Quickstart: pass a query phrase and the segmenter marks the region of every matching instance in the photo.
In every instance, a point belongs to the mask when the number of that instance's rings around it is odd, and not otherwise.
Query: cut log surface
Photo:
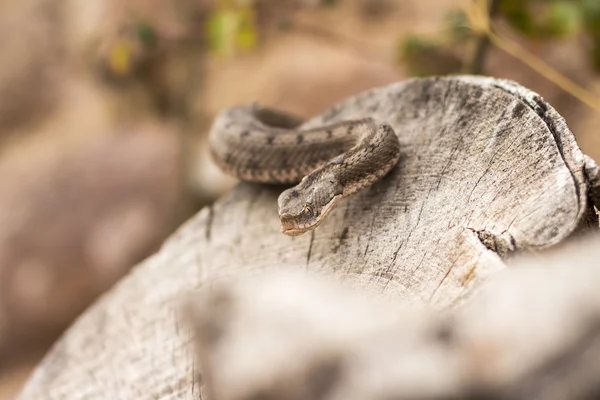
[[[469,76],[409,80],[360,94],[341,103],[304,124],[307,128],[352,118],[372,117],[379,123],[390,123],[401,140],[402,154],[399,164],[382,180],[342,202],[316,231],[292,238],[280,234],[276,199],[282,188],[240,183],[230,194],[189,221],[155,255],[136,267],[132,272],[77,320],[38,366],[19,399],[112,399],[199,398],[198,367],[195,363],[191,329],[181,322],[179,313],[184,297],[212,283],[286,267],[309,273],[329,274],[353,287],[391,299],[441,310],[457,307],[470,299],[476,288],[506,266],[512,253],[541,250],[560,243],[575,234],[597,227],[596,216],[588,200],[592,162],[582,154],[564,120],[537,95],[512,82]]]

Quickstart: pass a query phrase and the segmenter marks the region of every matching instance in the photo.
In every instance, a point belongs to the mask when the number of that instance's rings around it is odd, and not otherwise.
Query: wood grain
[[[198,291],[215,284],[288,267],[304,273],[330,275],[349,286],[405,304],[425,306],[442,311],[467,303],[477,288],[507,266],[515,253],[537,252],[597,227],[597,219],[588,200],[590,182],[584,171],[591,169],[564,120],[539,96],[512,82],[476,77],[450,77],[411,80],[366,92],[339,104],[309,122],[310,126],[352,118],[372,117],[379,123],[390,123],[400,138],[402,156],[398,166],[383,180],[343,202],[314,233],[292,238],[280,234],[276,200],[281,188],[242,183],[213,206],[202,210],[165,243],[160,252],[141,264],[75,322],[38,367],[19,399],[100,398],[136,399],[165,398],[190,399],[199,397],[198,366],[195,361],[191,329],[179,315],[184,300]]]

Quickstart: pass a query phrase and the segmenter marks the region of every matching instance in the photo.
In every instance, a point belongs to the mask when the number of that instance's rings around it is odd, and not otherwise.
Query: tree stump
[[[294,238],[280,234],[276,199],[282,188],[242,183],[226,197],[202,211],[170,238],[158,253],[141,264],[83,314],[61,338],[37,368],[19,399],[100,398],[122,399],[161,398],[191,399],[200,397],[199,366],[195,361],[192,328],[180,319],[182,301],[203,288],[286,267],[300,272],[326,275],[364,293],[376,294],[400,304],[430,307],[443,315],[470,303],[477,288],[511,263],[512,254],[534,252],[559,244],[576,235],[597,228],[598,220],[589,198],[598,179],[594,162],[582,154],[562,117],[537,95],[515,83],[488,78],[466,76],[409,80],[360,94],[339,104],[305,124],[309,127],[327,121],[366,117],[391,124],[400,138],[402,153],[399,165],[382,180],[342,202],[316,231]]]

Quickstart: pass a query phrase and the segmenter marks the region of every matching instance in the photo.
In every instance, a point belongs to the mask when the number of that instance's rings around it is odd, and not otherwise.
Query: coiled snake
[[[220,168],[244,181],[277,184],[299,184],[282,192],[278,199],[279,213],[282,233],[292,236],[299,235],[317,227],[342,198],[348,196],[380,179],[396,165],[400,154],[399,140],[389,124],[376,124],[372,118],[352,119],[316,127],[304,128],[303,120],[282,112],[253,104],[248,106],[239,106],[226,109],[218,115],[212,126],[209,138],[211,155]]]

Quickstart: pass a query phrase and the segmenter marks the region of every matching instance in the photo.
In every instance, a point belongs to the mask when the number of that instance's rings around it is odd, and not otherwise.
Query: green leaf
[[[593,36],[600,36],[600,0],[581,0],[581,4],[582,14],[585,21],[586,30]]]
[[[237,16],[235,11],[225,10],[219,10],[208,20],[209,38],[209,47],[216,53],[222,56],[228,57],[232,56],[235,51],[235,47],[237,22]]]
[[[236,39],[237,45],[240,50],[247,51],[253,50],[256,46],[257,42],[257,32],[255,28],[254,21],[254,15],[252,9],[248,8],[242,10],[238,13],[237,30],[237,37]]]
[[[581,9],[578,5],[571,1],[561,0],[563,1],[554,1],[548,5],[546,18],[541,27],[541,33],[546,37],[550,37],[561,38],[571,36],[580,31],[582,24],[582,20]]]
[[[452,40],[455,42],[461,42],[471,37],[473,33],[469,26],[468,20],[465,14],[462,10],[453,10],[446,15],[446,23],[450,28],[452,36]]]
[[[150,47],[155,47],[157,40],[157,36],[155,28],[146,22],[139,22],[136,27],[135,31],[139,41],[145,46]]]
[[[215,11],[208,20],[207,25],[210,49],[216,54],[226,57],[232,57],[238,50],[245,51],[253,50],[256,46],[257,42],[257,32],[255,26],[254,10],[249,6],[243,7],[234,7],[232,4],[231,7],[222,7]]]
[[[511,26],[521,33],[527,36],[535,36],[535,23],[531,15],[527,10],[523,8],[512,7],[502,11],[506,20]]]

